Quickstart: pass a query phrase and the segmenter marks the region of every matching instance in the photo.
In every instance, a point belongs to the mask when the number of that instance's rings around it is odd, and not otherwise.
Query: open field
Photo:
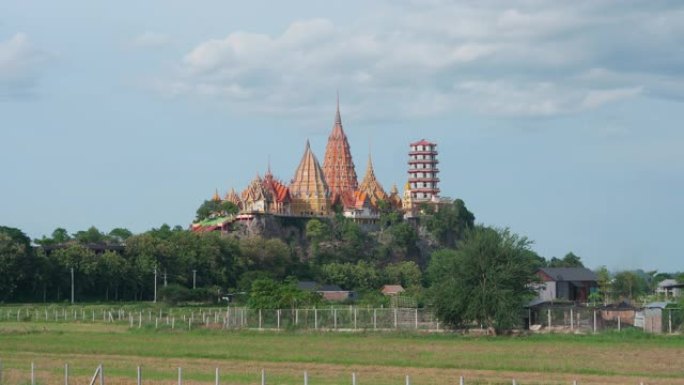
[[[402,385],[406,374],[410,375],[414,384],[454,384],[462,374],[469,384],[490,384],[509,383],[513,377],[521,384],[571,384],[574,379],[580,384],[684,384],[684,339],[680,336],[654,336],[631,333],[615,334],[611,333],[594,336],[542,335],[527,337],[476,338],[453,335],[433,335],[384,333],[324,333],[199,330],[189,332],[157,331],[147,328],[129,330],[126,326],[100,324],[21,322],[2,322],[0,326],[0,356],[4,369],[4,384],[25,384],[29,382],[30,362],[36,363],[38,385],[63,383],[63,364],[69,362],[72,384],[87,383],[97,364],[103,362],[108,384],[135,383],[136,367],[142,364],[144,383],[175,384],[178,366],[182,366],[186,384],[212,384],[215,366],[221,369],[221,384],[259,384],[261,368],[266,370],[269,384],[302,384],[302,372],[308,371],[310,384],[351,384],[351,372],[358,373],[358,384]]]

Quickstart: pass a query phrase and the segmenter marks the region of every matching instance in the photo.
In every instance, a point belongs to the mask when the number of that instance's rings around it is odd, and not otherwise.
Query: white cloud
[[[684,26],[683,6],[660,7],[637,4],[627,7],[611,1],[570,4],[539,0],[508,2],[481,2],[409,1],[387,3],[379,15],[368,15],[353,24],[341,26],[322,18],[294,21],[281,34],[235,31],[224,37],[200,42],[180,60],[178,72],[160,82],[163,91],[173,95],[198,95],[224,98],[239,105],[240,110],[279,113],[308,110],[330,104],[334,90],[339,87],[346,100],[364,100],[365,105],[352,106],[361,113],[399,111],[395,116],[436,115],[460,108],[468,108],[490,115],[547,116],[576,113],[633,97],[684,97],[680,64],[684,65],[684,43],[672,35]]]
[[[581,104],[583,108],[593,109],[605,104],[619,100],[638,96],[642,91],[642,87],[633,87],[631,88],[623,88],[603,90],[590,90],[585,96]]]
[[[23,33],[18,33],[4,41],[0,41],[0,98],[5,97],[22,97],[30,94],[35,85],[37,77],[37,69],[46,59],[46,54],[34,47],[27,36]]]

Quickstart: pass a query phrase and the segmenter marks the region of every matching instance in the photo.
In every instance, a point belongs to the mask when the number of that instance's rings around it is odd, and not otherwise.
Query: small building
[[[315,292],[321,295],[324,300],[331,301],[342,301],[356,299],[355,292],[347,290],[343,290],[340,286],[332,284],[320,284],[314,281],[299,281],[297,286],[301,291]]]
[[[382,294],[386,296],[395,296],[400,294],[404,292],[406,290],[400,285],[384,285],[381,290]]]
[[[679,283],[673,279],[665,279],[659,283],[656,289],[656,293],[659,298],[668,299],[675,299],[681,297],[682,288],[684,288],[684,284]]]
[[[600,314],[601,318],[604,322],[612,322],[617,325],[618,321],[622,325],[626,325],[635,326],[635,321],[637,310],[633,305],[623,301],[619,303],[611,304],[606,305],[600,308]]]
[[[663,331],[663,309],[667,308],[668,302],[653,302],[645,305],[642,312],[638,315],[643,321],[643,330],[648,333],[661,334]],[[635,326],[639,326],[637,323]]]
[[[587,302],[590,294],[598,289],[598,278],[596,274],[587,268],[581,267],[574,267],[570,268],[541,268],[537,271],[537,275],[543,282],[536,287],[539,294],[538,298],[543,301],[550,301],[561,300],[579,302]]]

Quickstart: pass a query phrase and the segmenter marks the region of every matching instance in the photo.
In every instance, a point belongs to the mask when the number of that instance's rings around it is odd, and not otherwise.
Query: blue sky
[[[187,226],[201,201],[210,197],[214,190],[242,189],[258,172],[264,174],[269,156],[275,175],[289,182],[308,138],[320,160],[333,121],[336,89],[340,94],[343,120],[359,175],[363,173],[370,145],[377,174],[385,188],[405,183],[407,143],[424,137],[439,142],[442,194],[462,198],[481,223],[508,228],[535,241],[535,249],[547,258],[574,251],[591,267],[684,270],[684,260],[679,240],[684,216],[684,133],[682,126],[684,91],[684,4],[678,1],[593,1],[589,2],[404,0],[400,1],[286,2],[160,1],[143,2],[7,1],[0,3],[0,160],[4,166],[0,183],[0,224],[21,228],[35,238],[62,226],[73,232],[93,225],[105,231],[122,226],[138,232],[166,223]]]

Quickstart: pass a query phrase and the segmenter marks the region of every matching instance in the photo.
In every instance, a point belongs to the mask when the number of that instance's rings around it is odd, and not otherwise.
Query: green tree
[[[385,283],[389,284],[400,284],[405,288],[421,286],[422,277],[422,273],[418,265],[412,261],[405,261],[397,263],[389,264],[384,268]]]
[[[547,266],[552,268],[567,267],[584,267],[580,257],[571,252],[569,252],[561,259],[554,257],[548,262]]]
[[[599,292],[604,305],[608,304],[610,301],[610,297],[612,289],[611,288],[611,277],[609,272],[606,266],[601,266],[595,272],[598,278]]]
[[[466,208],[464,201],[460,199],[456,199],[452,204],[440,206],[433,214],[429,215],[426,224],[427,229],[436,239],[442,247],[451,247],[455,246],[457,242],[463,238],[468,228],[474,227],[475,215]]]
[[[26,256],[27,250],[25,245],[20,242],[15,241],[12,237],[5,232],[0,231],[0,303],[12,299],[21,278],[20,264],[20,260]]]
[[[378,270],[373,266],[367,262],[363,261],[359,261],[356,263],[332,263],[321,266],[321,275],[323,280],[327,283],[336,284],[347,290],[356,289],[354,290],[370,291],[375,290],[381,285],[381,276]]]
[[[124,282],[127,271],[127,264],[125,259],[117,253],[112,251],[107,251],[97,258],[95,267],[100,284],[105,288],[105,298],[108,302],[110,299],[110,290],[114,290],[114,300],[119,300],[119,289],[122,283]]]
[[[615,294],[623,298],[631,300],[635,300],[647,292],[648,286],[645,279],[634,271],[623,271],[615,274],[612,286]]]
[[[496,331],[508,330],[518,326],[520,319],[520,311],[525,301],[531,298],[534,293],[529,284],[536,280],[534,266],[529,253],[531,242],[526,238],[513,234],[509,231],[477,226],[466,232],[457,250],[445,249],[434,253],[429,265],[428,273],[431,284],[429,298],[439,318],[454,326],[464,326],[474,323],[486,328],[493,327]]]
[[[73,235],[75,240],[82,244],[92,244],[105,243],[106,239],[107,239],[106,235],[100,232],[96,227],[92,226],[84,231],[79,231]]]
[[[114,228],[109,232],[107,236],[111,242],[112,242],[116,244],[121,244],[125,243],[125,241],[133,235],[131,231],[125,228]]]

